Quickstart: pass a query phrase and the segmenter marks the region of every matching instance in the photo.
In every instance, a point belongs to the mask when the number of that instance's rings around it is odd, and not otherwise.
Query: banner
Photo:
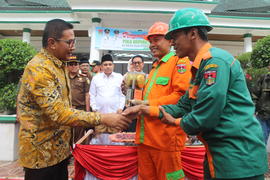
[[[74,157],[75,169],[75,180],[84,180],[87,171],[93,175],[96,179],[115,180],[126,180],[131,178],[137,175],[137,146],[127,146],[105,145],[84,145],[76,144],[76,145],[72,153]],[[203,180],[204,178],[203,164],[205,155],[205,146],[186,146],[181,152],[181,158],[182,164],[186,179],[195,180]],[[92,176],[88,177],[91,178]]]
[[[117,50],[128,51],[132,50],[137,51],[149,51],[149,42],[144,39],[144,36],[148,35],[146,31],[137,31],[129,30],[117,29],[101,27],[96,27],[96,35],[95,48],[99,49],[110,50]]]

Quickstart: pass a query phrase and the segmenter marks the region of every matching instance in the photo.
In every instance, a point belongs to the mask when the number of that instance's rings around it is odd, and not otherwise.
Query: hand
[[[132,99],[134,100],[130,100],[130,103],[133,105],[148,105],[149,103],[147,100],[143,101],[145,100],[140,100]]]
[[[129,118],[130,119],[136,119],[136,118],[140,113],[140,108],[141,106],[139,105],[137,106],[135,106],[129,107],[122,112],[122,116],[123,115]]]
[[[122,109],[118,109],[116,113],[119,114],[120,114],[124,111]]]
[[[112,113],[108,113],[110,114],[101,114],[101,123],[105,125],[110,127],[114,127],[118,129],[126,129],[132,121],[132,120],[120,114]]]
[[[163,113],[163,119],[162,117],[161,122],[166,123],[164,124],[175,125],[175,121],[176,119],[170,115],[170,114],[166,112],[162,106],[159,106],[159,110]]]

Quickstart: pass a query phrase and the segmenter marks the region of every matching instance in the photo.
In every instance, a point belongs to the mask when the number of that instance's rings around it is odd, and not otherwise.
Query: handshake
[[[109,127],[113,127],[118,129],[120,130],[118,131],[127,129],[132,120],[137,118],[137,116],[141,114],[142,111],[140,110],[145,109],[147,109],[142,107],[148,107],[145,105],[148,105],[148,102],[144,101],[136,100],[131,100],[131,104],[137,105],[135,106],[129,107],[123,111],[122,110],[118,110],[117,113],[115,113],[101,114],[101,124],[103,124]]]
[[[131,104],[136,105],[134,106],[129,107],[123,111],[120,111],[120,110],[116,113],[106,114],[102,114],[101,117],[101,122],[106,125],[111,127],[115,127],[120,130],[123,130],[127,128],[132,121],[132,120],[137,118],[137,116],[142,115],[149,115],[150,113],[150,107],[148,103],[148,101],[136,100],[131,100]],[[160,106],[159,109],[163,116],[161,120],[161,122],[171,125],[177,125],[176,123],[176,119],[169,114]]]

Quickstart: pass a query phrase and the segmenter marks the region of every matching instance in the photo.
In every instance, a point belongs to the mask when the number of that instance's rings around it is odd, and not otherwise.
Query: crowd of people
[[[229,179],[250,180],[264,180],[264,173],[268,170],[266,148],[265,144],[269,133],[269,125],[266,135],[264,140],[261,126],[255,115],[255,108],[246,85],[245,77],[239,62],[229,53],[223,50],[212,46],[208,41],[208,32],[213,29],[207,17],[201,10],[194,8],[185,8],[177,11],[170,20],[169,25],[163,22],[156,22],[149,29],[145,39],[150,42],[149,48],[155,60],[143,86],[141,99],[131,100],[134,106],[125,107],[125,88],[123,88],[124,76],[119,73],[114,72],[114,64],[113,57],[109,54],[102,55],[101,61],[93,61],[89,63],[88,59],[78,59],[74,56],[70,56],[75,48],[75,40],[73,28],[71,24],[59,19],[55,19],[48,22],[45,27],[42,42],[43,48],[27,65],[24,72],[18,97],[18,117],[21,125],[19,135],[19,161],[25,170],[25,180],[39,179],[68,180],[67,166],[70,156],[70,145],[77,142],[89,128],[93,128],[97,134],[105,134],[123,131],[136,130],[135,142],[138,150],[138,178],[144,180],[184,179],[185,177],[181,161],[181,151],[184,147],[188,135],[197,135],[206,148],[204,167],[204,179],[209,180]],[[143,74],[144,59],[140,54],[131,58],[128,70]],[[257,97],[262,100],[269,97],[269,87],[265,86],[263,82],[269,79],[269,74],[264,76],[256,93]],[[267,119],[269,123],[269,104],[264,104],[257,115],[261,122]],[[173,45],[175,52],[170,51]],[[91,139],[85,141],[87,145]],[[268,110],[262,109],[268,106]]]

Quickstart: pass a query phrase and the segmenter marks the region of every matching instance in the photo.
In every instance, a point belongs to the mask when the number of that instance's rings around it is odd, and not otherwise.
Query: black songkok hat
[[[101,59],[101,63],[106,62],[104,61],[109,61],[113,62],[113,59],[111,55],[110,54],[106,54],[104,55],[103,55]]]

